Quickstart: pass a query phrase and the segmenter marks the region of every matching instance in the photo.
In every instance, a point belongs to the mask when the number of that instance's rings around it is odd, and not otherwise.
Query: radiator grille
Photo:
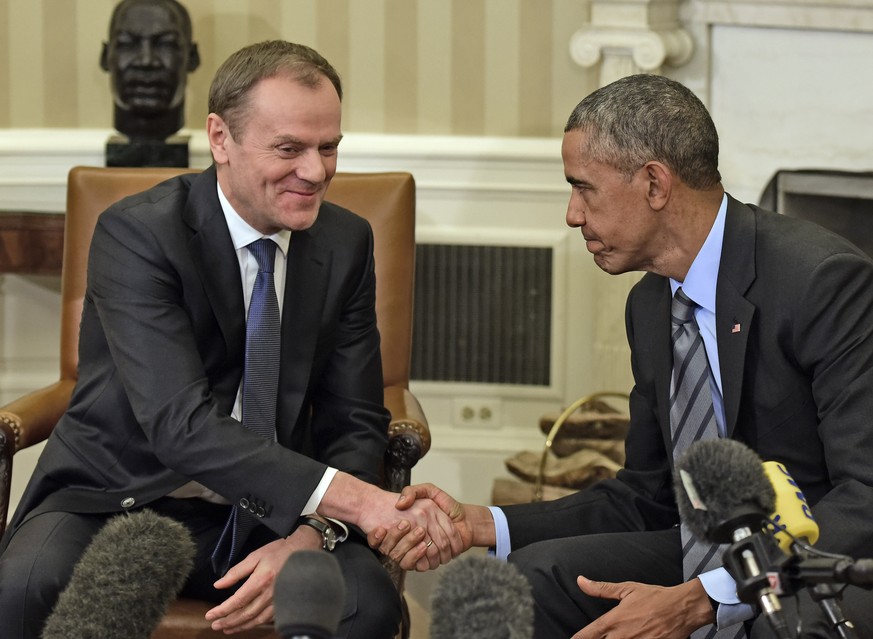
[[[417,245],[412,379],[425,381],[460,382],[546,386],[550,385],[550,367],[553,252],[551,248],[444,244]]]

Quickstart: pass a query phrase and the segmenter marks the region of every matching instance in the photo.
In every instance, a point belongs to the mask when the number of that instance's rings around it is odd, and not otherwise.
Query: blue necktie
[[[272,240],[263,238],[248,245],[248,249],[258,262],[258,271],[252,293],[246,324],[246,345],[242,400],[242,418],[244,426],[268,439],[275,440],[275,429],[280,353],[280,316],[273,274],[276,245]],[[251,531],[258,523],[258,505],[243,503],[233,506],[227,523],[212,555],[212,563],[217,574],[222,575],[237,561],[239,551]]]
[[[703,341],[693,314],[697,306],[679,287],[674,295],[671,310],[673,357],[673,367],[671,380],[670,417],[674,460],[678,459],[691,443],[698,440],[719,438],[710,383],[711,373]],[[699,574],[720,566],[723,547],[692,536],[686,525],[682,522],[681,529],[683,560],[683,574],[686,581],[696,578]],[[718,630],[712,625],[698,629],[691,635],[691,639],[732,639],[746,637],[743,624]]]

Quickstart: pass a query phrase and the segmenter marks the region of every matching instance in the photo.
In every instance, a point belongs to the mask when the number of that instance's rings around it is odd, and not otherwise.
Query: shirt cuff
[[[507,519],[504,512],[499,507],[489,507],[489,511],[491,512],[494,522],[496,541],[495,549],[493,554],[497,558],[505,561],[512,550],[511,545]]]
[[[328,467],[319,483],[304,506],[301,512],[301,516],[311,515],[315,513],[323,498],[332,480],[337,473],[337,469]]]
[[[749,604],[741,603],[736,592],[736,584],[724,567],[703,573],[698,576],[708,596],[719,603],[716,613],[716,626],[720,629],[750,619],[754,617],[754,608]]]

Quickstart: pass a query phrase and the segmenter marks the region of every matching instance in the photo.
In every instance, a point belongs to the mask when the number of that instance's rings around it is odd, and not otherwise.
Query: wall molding
[[[500,193],[511,183],[513,191],[535,194],[566,192],[560,154],[561,138],[494,138],[480,137],[347,134],[342,143],[339,164],[340,171],[373,171],[402,170],[414,173],[418,190],[451,194],[460,190],[487,193]],[[63,212],[67,172],[75,165],[101,166],[105,164],[105,142],[114,131],[108,129],[11,129],[0,132],[0,209],[38,212]],[[204,131],[182,130],[181,134],[190,136],[191,167],[204,168],[212,163]]]
[[[865,32],[873,32],[873,0],[694,0],[690,3],[693,8],[692,19],[710,24],[780,28],[787,28]]]
[[[412,383],[413,389],[421,400],[435,436],[436,449],[501,452],[529,448],[543,438],[537,427],[539,416],[565,406],[583,394],[602,389],[602,367],[596,362],[597,325],[593,300],[605,285],[576,231],[565,226],[564,217],[569,189],[564,178],[560,139],[348,134],[341,144],[339,167],[341,171],[409,171],[415,176],[417,191],[417,235],[423,243],[454,237],[467,242],[516,246],[547,245],[554,249],[552,379],[550,387],[522,388],[504,385]],[[104,146],[112,130],[20,129],[0,131],[0,210],[59,213],[64,211],[67,173],[75,165],[104,165]],[[0,277],[0,321],[7,328],[0,332],[0,386],[4,400],[54,381],[57,375],[57,341],[44,336],[57,334],[53,308],[60,294],[45,277],[10,275]],[[498,427],[472,427],[456,422],[455,400],[460,397],[478,398],[499,405],[502,417]],[[202,168],[211,163],[204,131],[189,131],[191,166]],[[39,348],[23,351],[16,345],[36,342],[28,320],[41,313]],[[23,365],[29,365],[27,380],[14,378]]]

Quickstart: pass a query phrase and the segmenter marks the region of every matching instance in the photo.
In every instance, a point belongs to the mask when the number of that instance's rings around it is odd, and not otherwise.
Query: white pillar
[[[571,37],[570,52],[574,61],[584,67],[592,67],[600,63],[599,86],[603,86],[622,77],[640,72],[659,73],[662,65],[680,66],[689,60],[693,51],[692,39],[679,23],[679,0],[591,0],[591,24],[580,29]]]

